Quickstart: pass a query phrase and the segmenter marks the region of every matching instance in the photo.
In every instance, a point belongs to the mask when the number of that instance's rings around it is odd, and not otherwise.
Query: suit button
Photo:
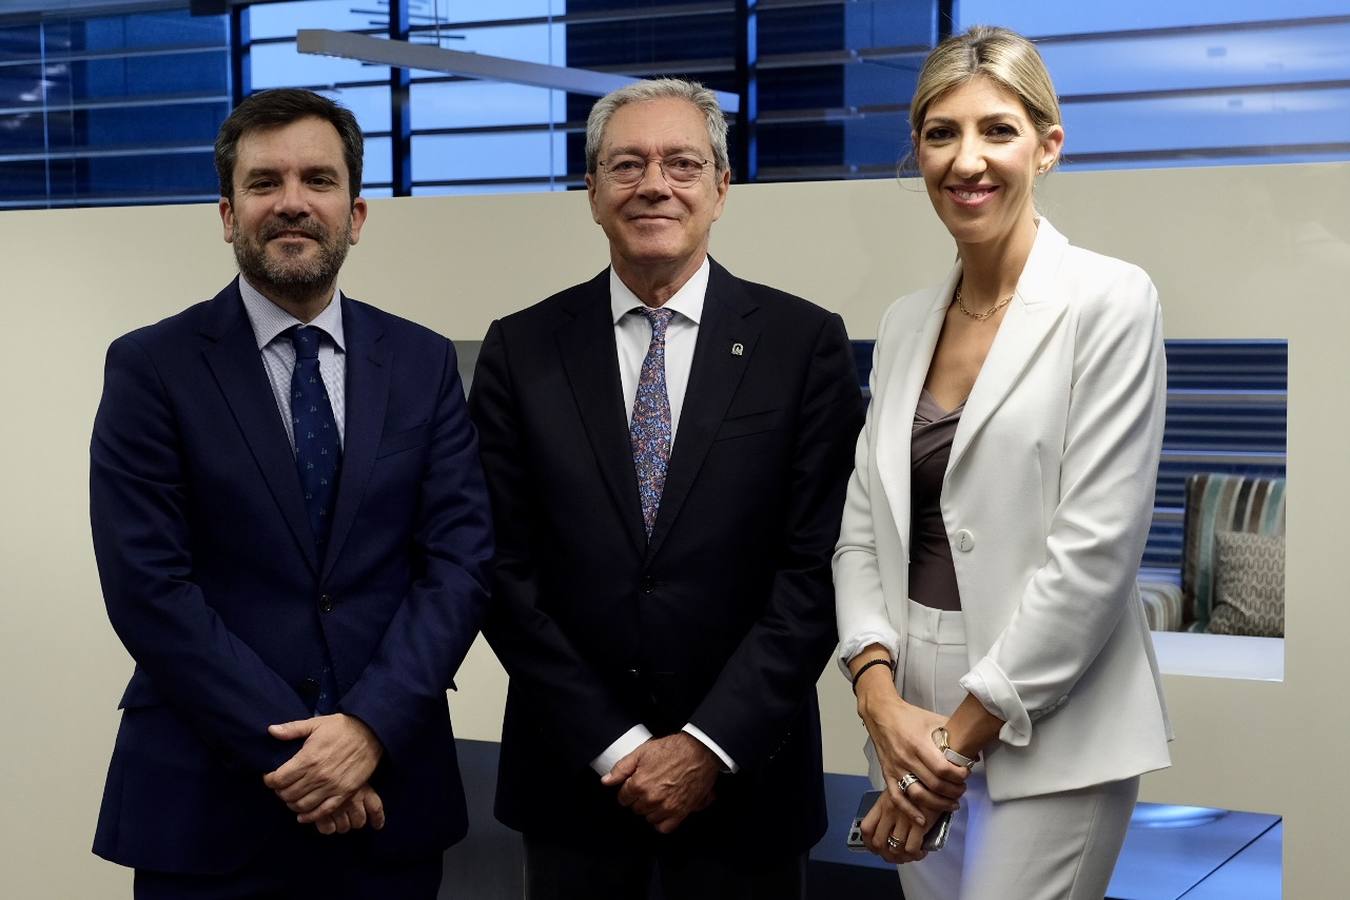
[[[322,594],[319,601],[320,610],[325,613],[330,613],[333,609],[335,604],[331,596],[327,594]]]
[[[320,692],[320,684],[318,680],[312,677],[307,677],[302,683],[300,687],[300,692],[301,696],[307,703],[312,704],[317,700]]]
[[[641,592],[648,595],[654,591],[656,584],[655,580],[650,576],[644,576],[641,581]]]
[[[955,545],[958,550],[962,552],[968,552],[972,550],[975,545],[973,534],[969,530],[961,529],[955,534]]]

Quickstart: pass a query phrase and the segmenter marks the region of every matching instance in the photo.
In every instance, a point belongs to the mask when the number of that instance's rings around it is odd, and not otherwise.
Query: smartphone
[[[936,851],[945,848],[949,835],[952,816],[952,812],[943,812],[925,836],[921,847],[926,851]]]
[[[860,799],[857,811],[849,829],[846,840],[846,847],[852,851],[859,852],[867,850],[861,830],[862,821],[878,800],[882,792],[878,790],[868,790]],[[944,848],[949,837],[952,813],[944,812],[925,835],[922,846],[925,851],[936,851]]]
[[[846,840],[846,846],[851,851],[859,852],[867,850],[864,841],[861,829],[861,822],[878,800],[882,792],[878,790],[869,790],[863,794],[860,799],[856,814],[850,826]]]

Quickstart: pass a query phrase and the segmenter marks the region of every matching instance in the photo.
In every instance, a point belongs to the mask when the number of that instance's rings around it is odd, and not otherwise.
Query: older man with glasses
[[[590,113],[585,141],[591,213],[610,241],[610,266],[597,276],[491,325],[480,356],[471,399],[497,527],[496,600],[484,632],[510,674],[496,806],[497,817],[524,834],[528,898],[645,898],[654,887],[663,898],[783,898],[803,896],[805,853],[826,830],[815,681],[834,646],[830,563],[863,402],[841,318],[798,298],[736,278],[707,256],[711,228],[724,209],[730,182],[725,123],[712,91],[685,81],[666,79],[633,84],[601,99]]]

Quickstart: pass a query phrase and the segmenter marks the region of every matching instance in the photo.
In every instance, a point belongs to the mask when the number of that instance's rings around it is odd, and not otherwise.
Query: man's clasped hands
[[[300,749],[289,761],[263,777],[264,782],[294,814],[300,824],[313,824],[321,834],[343,833],[368,826],[379,831],[385,824],[383,801],[368,782],[383,754],[383,747],[370,728],[357,717],[339,713],[268,726],[270,736],[283,741],[304,740]],[[606,787],[615,788],[617,801],[645,819],[660,833],[671,833],[692,813],[705,808],[712,802],[721,760],[707,747],[686,732],[649,740],[621,759],[601,780]]]
[[[358,718],[340,713],[269,725],[269,734],[276,739],[287,741],[304,740],[300,750],[282,766],[264,776],[264,784],[276,793],[302,824],[313,824],[321,834],[343,833],[368,826],[379,831],[386,823],[382,800],[368,782],[383,753],[383,746],[368,726]]]

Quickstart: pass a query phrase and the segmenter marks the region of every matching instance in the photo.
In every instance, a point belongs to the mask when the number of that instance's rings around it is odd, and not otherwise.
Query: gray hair
[[[587,123],[585,149],[587,174],[596,174],[604,133],[610,119],[617,109],[629,103],[671,98],[684,100],[692,104],[704,115],[718,177],[730,168],[727,146],[727,124],[714,92],[697,82],[673,78],[661,78],[640,81],[609,93],[596,102],[590,111]]]

